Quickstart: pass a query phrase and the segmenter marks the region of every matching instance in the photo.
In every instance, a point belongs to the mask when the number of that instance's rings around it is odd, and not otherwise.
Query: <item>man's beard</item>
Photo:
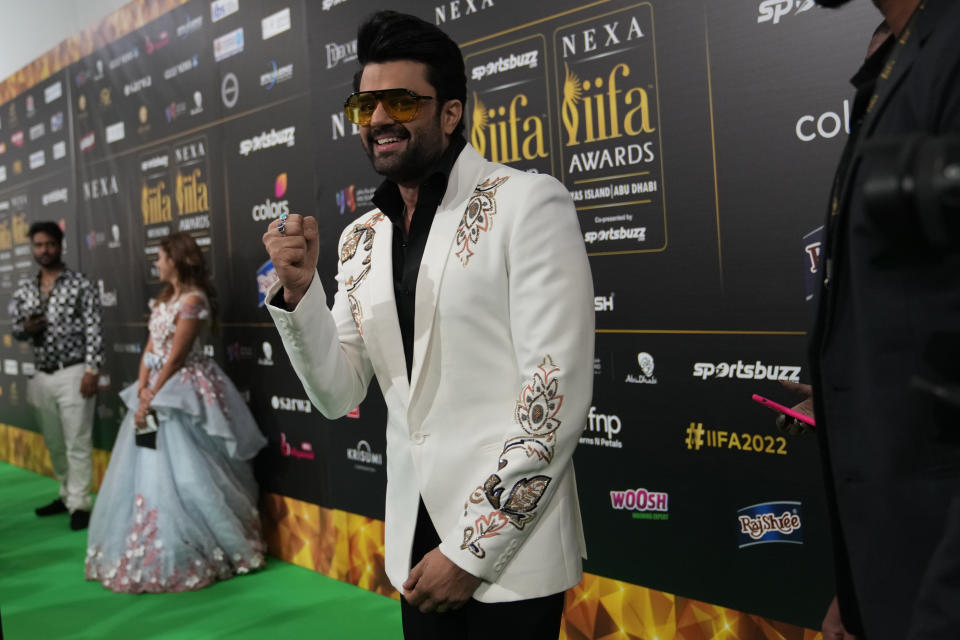
[[[376,172],[398,184],[418,184],[423,181],[442,155],[443,151],[442,133],[438,121],[436,129],[421,128],[416,138],[412,137],[405,127],[399,124],[370,130],[367,135],[367,144],[364,148]],[[376,147],[375,137],[384,134],[391,134],[407,141],[406,149],[398,153],[392,153],[387,157],[375,155]]]
[[[52,254],[44,254],[40,256],[34,256],[36,263],[40,266],[46,268],[58,266],[61,262],[61,253]]]

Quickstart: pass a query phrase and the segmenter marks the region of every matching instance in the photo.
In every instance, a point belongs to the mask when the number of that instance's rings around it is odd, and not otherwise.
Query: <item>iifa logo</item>
[[[738,510],[738,521],[739,525],[738,540],[739,548],[768,543],[780,543],[803,544],[801,502],[797,501],[782,501],[757,504]]]

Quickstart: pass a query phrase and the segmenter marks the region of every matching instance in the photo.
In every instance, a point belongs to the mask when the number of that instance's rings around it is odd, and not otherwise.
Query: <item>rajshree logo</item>
[[[508,106],[500,106],[496,108],[487,108],[474,91],[473,98],[474,104],[472,116],[471,143],[480,154],[494,162],[509,163],[547,157],[543,118],[538,115],[521,116],[520,111],[530,103],[528,97],[522,93],[516,94],[510,101]]]
[[[738,510],[738,518],[739,530],[738,535],[740,548],[766,543],[782,543],[803,544],[801,504],[799,501],[782,501],[757,504]]]

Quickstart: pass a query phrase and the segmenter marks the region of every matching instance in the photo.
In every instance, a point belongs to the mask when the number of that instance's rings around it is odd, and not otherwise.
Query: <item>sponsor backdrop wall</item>
[[[601,638],[617,631],[630,637],[811,637],[832,592],[829,539],[815,438],[778,433],[771,413],[750,401],[755,392],[789,403],[777,380],[807,381],[804,349],[828,182],[848,128],[848,84],[877,16],[866,1],[837,14],[816,8],[810,0],[523,2],[500,0],[396,0],[390,4],[442,26],[462,47],[469,77],[466,136],[486,158],[554,176],[568,187],[576,204],[594,276],[597,320],[594,399],[575,458],[588,543],[587,578],[568,595],[564,638]],[[206,346],[244,391],[270,443],[257,461],[271,548],[281,557],[396,598],[382,571],[385,466],[384,409],[376,385],[356,411],[331,425],[311,407],[290,367],[259,294],[271,278],[259,235],[284,210],[316,215],[322,232],[320,273],[332,292],[339,232],[369,205],[378,182],[341,107],[357,68],[355,26],[379,4],[365,0],[145,0],[128,5],[0,85],[0,293],[7,300],[20,279],[36,273],[25,230],[35,220],[56,219],[66,231],[65,260],[97,282],[104,310],[107,364],[101,376],[95,435],[100,475],[124,412],[116,392],[134,380],[146,335],[147,299],[158,290],[153,264],[160,239],[178,229],[191,232],[208,256],[220,296],[221,332]],[[1,457],[34,469],[50,469],[24,395],[32,359],[26,346],[13,340],[7,321],[0,350]]]

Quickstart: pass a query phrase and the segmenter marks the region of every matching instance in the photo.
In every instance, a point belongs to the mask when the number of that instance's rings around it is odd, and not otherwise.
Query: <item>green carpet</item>
[[[117,594],[83,578],[86,532],[73,532],[68,527],[69,515],[37,518],[32,510],[56,497],[57,484],[50,479],[0,461],[0,620],[3,640],[94,639],[222,639],[297,640],[301,638],[395,640],[402,637],[398,602],[270,557],[265,570],[226,581],[195,592],[168,594]]]

